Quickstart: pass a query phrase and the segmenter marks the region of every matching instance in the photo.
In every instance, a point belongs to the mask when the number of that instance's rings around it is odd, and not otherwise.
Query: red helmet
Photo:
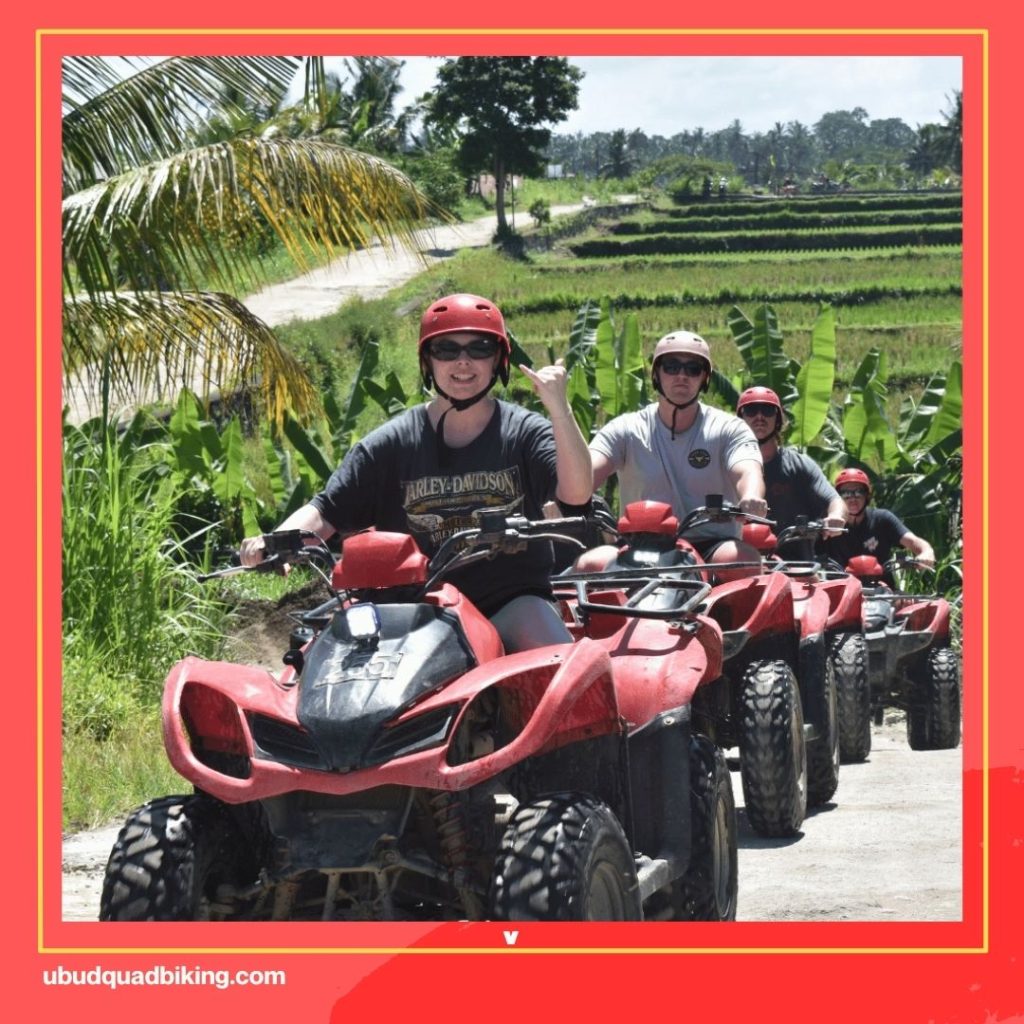
[[[660,392],[657,377],[654,371],[660,358],[672,354],[687,354],[697,356],[707,364],[708,377],[702,385],[702,391],[707,391],[713,366],[710,349],[706,341],[697,334],[684,330],[679,330],[663,336],[656,344],[652,358],[652,384],[656,391]]]
[[[774,406],[777,411],[776,422],[777,431],[783,428],[784,412],[780,399],[774,390],[763,386],[753,386],[742,392],[737,403],[736,410],[737,416],[746,405],[756,403],[765,403]]]
[[[418,348],[425,381],[430,386],[429,365],[425,359],[424,345],[433,337],[459,331],[473,331],[490,334],[499,340],[500,353],[496,371],[504,384],[508,384],[511,346],[501,311],[493,302],[480,296],[464,293],[458,293],[441,298],[430,304],[421,319]]]
[[[872,488],[870,480],[866,473],[860,469],[852,468],[848,468],[839,472],[835,479],[834,484],[837,490],[844,485],[849,484],[859,484],[867,488],[869,499],[872,492]]]

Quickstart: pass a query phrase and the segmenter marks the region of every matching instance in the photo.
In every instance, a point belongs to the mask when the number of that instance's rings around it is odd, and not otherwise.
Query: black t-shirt
[[[499,510],[539,520],[544,502],[553,499],[557,483],[555,445],[549,421],[535,413],[499,400],[491,419],[479,436],[463,448],[443,447],[443,457],[425,405],[414,407],[373,431],[355,445],[312,503],[335,529],[344,534],[369,527],[412,534],[423,551],[431,556],[451,534],[478,526],[477,510]],[[447,577],[486,614],[492,614],[508,601],[524,592],[550,595],[551,544],[531,543],[524,552],[480,561]]]
[[[902,538],[910,531],[896,515],[890,510],[868,506],[863,521],[856,524],[847,524],[847,533],[823,542],[823,548],[829,558],[834,559],[841,567],[845,567],[850,558],[860,555],[872,555],[883,565],[889,558],[894,548],[898,547]]]
[[[768,517],[776,522],[775,533],[796,522],[797,516],[805,516],[809,519],[821,519],[826,515],[831,501],[838,495],[819,467],[810,457],[792,448],[781,447],[774,457],[764,463],[763,470],[768,508]],[[809,560],[814,557],[815,541],[810,539],[790,542],[778,551],[780,556],[793,560]]]

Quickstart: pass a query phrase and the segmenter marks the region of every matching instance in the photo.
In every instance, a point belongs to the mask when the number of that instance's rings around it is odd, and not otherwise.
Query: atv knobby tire
[[[797,832],[805,817],[807,801],[807,756],[799,691],[792,669],[783,661],[759,661],[751,664],[745,673],[740,697],[739,738],[741,777],[747,817],[754,830],[765,836],[789,836]]]
[[[806,721],[813,724],[816,736],[807,744],[807,806],[819,806],[830,800],[838,789],[840,762],[837,693],[834,669],[823,642],[816,658],[808,659],[808,664],[814,664],[812,675],[805,680],[804,712]]]
[[[830,654],[835,672],[838,708],[840,756],[842,763],[859,763],[864,761],[870,752],[872,740],[871,726],[872,720],[871,693],[867,644],[864,635],[858,632],[846,632],[833,637]]]
[[[960,674],[957,654],[949,647],[932,648],[912,672],[907,719],[908,742],[912,750],[935,750],[955,748],[960,743],[961,731],[960,717],[961,709]]]
[[[100,904],[100,921],[163,921],[224,919],[227,915],[216,907],[216,891],[222,883],[239,884],[239,864],[245,859],[240,837],[222,808],[208,798],[197,796],[172,796],[154,800],[133,811],[119,833],[107,863]]]
[[[738,828],[730,774],[724,753],[703,736],[693,736],[690,747],[691,843],[690,863],[687,871],[673,887],[674,920],[724,921],[736,919],[738,866],[737,841]]]
[[[617,818],[605,804],[587,795],[565,793],[519,805],[506,829],[495,862],[490,899],[492,919],[516,921],[598,921],[643,919],[633,852]]]

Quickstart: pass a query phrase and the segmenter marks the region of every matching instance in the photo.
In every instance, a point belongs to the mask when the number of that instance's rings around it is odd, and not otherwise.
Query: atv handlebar
[[[539,541],[569,542],[583,551],[589,546],[573,534],[584,535],[595,528],[592,520],[583,517],[531,520],[521,516],[508,516],[502,512],[479,512],[481,525],[452,535],[444,541],[429,563],[427,580],[422,589],[425,594],[447,573],[478,561],[493,558],[500,554],[510,554],[523,551],[529,543]]]
[[[425,594],[448,572],[474,562],[524,550],[530,542],[549,541],[574,544],[582,551],[593,545],[586,542],[602,525],[594,519],[582,517],[530,520],[522,516],[510,516],[502,512],[480,511],[478,515],[481,526],[458,532],[447,538],[430,560],[427,567],[428,578],[422,589]],[[333,567],[337,559],[317,533],[301,530],[286,530],[263,534],[264,556],[262,561],[252,566],[236,564],[196,577],[200,581],[252,572],[282,571],[285,565],[321,561]]]
[[[694,509],[683,517],[678,528],[678,535],[682,537],[696,526],[714,522],[723,522],[730,519],[740,519],[744,521],[773,527],[777,525],[775,521],[743,511],[739,506],[724,501],[721,495],[710,494],[705,496],[705,505]]]
[[[195,578],[201,582],[216,578],[232,576],[248,572],[283,572],[286,565],[323,561],[332,566],[336,560],[320,536],[314,532],[299,530],[273,532],[261,535],[264,545],[264,559],[254,566],[243,566],[238,561],[238,552],[233,552],[234,565],[199,575]]]
[[[777,548],[789,542],[796,540],[816,539],[824,533],[841,534],[848,532],[846,528],[836,528],[827,526],[824,520],[813,520],[799,515],[794,523],[781,530],[777,536],[776,544]]]

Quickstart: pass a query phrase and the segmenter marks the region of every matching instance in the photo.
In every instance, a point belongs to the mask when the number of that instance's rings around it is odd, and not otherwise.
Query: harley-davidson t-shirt
[[[407,411],[373,431],[355,445],[312,503],[335,529],[344,534],[374,526],[381,530],[412,534],[423,552],[430,556],[454,533],[479,526],[479,511],[501,511],[540,520],[544,503],[553,499],[557,483],[555,442],[549,421],[535,412],[498,400],[491,420],[477,438],[461,449],[440,445],[424,404]],[[446,579],[467,595],[484,614],[490,615],[515,596],[529,592],[549,597],[553,554],[550,543],[532,542],[524,552],[494,557],[456,570]]]

